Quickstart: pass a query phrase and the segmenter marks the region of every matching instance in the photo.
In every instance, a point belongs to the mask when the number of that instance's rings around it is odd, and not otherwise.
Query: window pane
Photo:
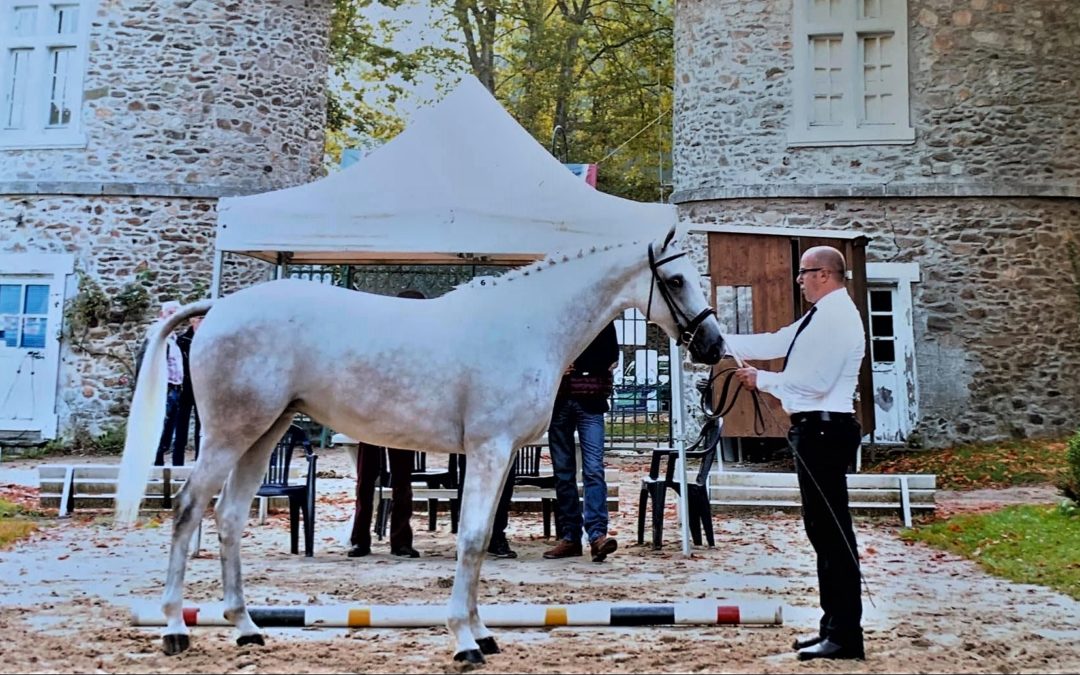
[[[876,315],[871,317],[871,334],[875,337],[893,337],[893,317],[890,315]]]
[[[19,319],[18,315],[10,315],[1,316],[3,337],[5,346],[10,347],[16,347],[18,343],[18,335]]]
[[[48,126],[68,126],[71,122],[71,112],[69,96],[69,88],[74,52],[74,48],[57,48],[50,50],[51,81],[49,115]]]
[[[53,24],[56,34],[73,34],[77,32],[78,16],[78,5],[54,5],[54,20]]]
[[[870,293],[870,309],[874,312],[891,312],[892,308],[892,292],[888,290],[872,290]]]
[[[3,80],[3,107],[0,111],[0,120],[6,129],[21,129],[26,126],[25,113],[27,99],[29,76],[29,71],[32,49],[16,49],[8,51],[8,64]]]
[[[12,12],[10,17],[9,32],[16,36],[32,36],[35,32],[35,26],[37,14],[37,6],[16,5],[12,8]]]
[[[24,348],[35,349],[45,348],[45,340],[47,319],[43,317],[26,317],[23,321],[23,332],[20,346]]]
[[[861,7],[861,14],[860,18],[864,18],[868,19],[879,18],[881,14],[880,0],[862,0]]]
[[[891,340],[875,340],[872,341],[872,354],[874,362],[895,362],[895,343]]]
[[[49,285],[27,285],[24,314],[48,314],[48,303]]]
[[[0,314],[18,314],[20,311],[22,286],[18,284],[0,284]]]

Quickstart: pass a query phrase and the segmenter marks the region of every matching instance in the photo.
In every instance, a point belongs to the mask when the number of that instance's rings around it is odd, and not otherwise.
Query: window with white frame
[[[34,0],[0,0],[0,146],[55,146],[81,143],[80,113],[89,5],[88,0],[64,0],[49,2]]]
[[[907,143],[914,141],[914,132],[909,123],[907,29],[907,0],[794,0],[794,90],[793,121],[788,140],[790,145],[845,145]]]

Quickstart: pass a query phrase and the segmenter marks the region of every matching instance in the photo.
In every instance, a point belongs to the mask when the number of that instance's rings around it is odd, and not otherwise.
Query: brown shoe
[[[543,553],[543,558],[548,559],[558,559],[572,557],[582,556],[583,552],[581,543],[564,540],[560,540],[554,547]]]
[[[616,540],[605,535],[602,535],[591,543],[592,562],[601,562],[605,560],[607,556],[616,551],[618,544]]]

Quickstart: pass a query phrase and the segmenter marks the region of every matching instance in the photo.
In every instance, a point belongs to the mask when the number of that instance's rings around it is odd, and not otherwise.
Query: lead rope
[[[722,417],[733,408],[739,394],[745,388],[740,382],[731,390],[730,385],[738,367],[727,367],[719,370],[708,378],[699,382],[697,387],[701,395],[700,404],[701,409],[707,419],[714,419]],[[865,589],[870,606],[876,608],[870,587],[862,571],[857,554],[846,536],[833,507],[824,494],[823,490],[806,463],[793,445],[789,444],[793,453],[804,468],[821,497],[841,535],[850,556],[859,572],[860,581]],[[764,434],[765,426],[762,413],[763,407],[774,424],[779,426],[779,422],[770,408],[761,405],[759,391],[749,391],[754,409],[754,432],[760,436]],[[713,382],[724,374],[724,381],[716,410],[712,408],[713,390]],[[727,399],[730,390],[731,398]]]

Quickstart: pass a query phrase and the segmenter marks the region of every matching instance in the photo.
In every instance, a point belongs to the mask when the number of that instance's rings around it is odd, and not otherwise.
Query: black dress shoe
[[[391,554],[399,557],[416,558],[420,556],[419,552],[410,546],[403,546],[405,547],[396,548],[391,550]]]
[[[502,539],[492,541],[489,546],[487,552],[497,558],[513,559],[518,557],[517,553],[511,549],[507,539],[501,538]]]
[[[847,647],[833,642],[830,638],[826,638],[816,644],[799,650],[797,654],[798,660],[803,661],[819,658],[830,659],[865,659],[864,649],[861,644],[856,647]]]
[[[818,633],[817,635],[807,636],[796,639],[793,644],[793,648],[797,651],[809,647],[813,646],[823,641],[826,638]]]
[[[368,556],[370,553],[370,546],[364,547],[356,545],[354,546],[348,551],[347,556],[351,558]]]

